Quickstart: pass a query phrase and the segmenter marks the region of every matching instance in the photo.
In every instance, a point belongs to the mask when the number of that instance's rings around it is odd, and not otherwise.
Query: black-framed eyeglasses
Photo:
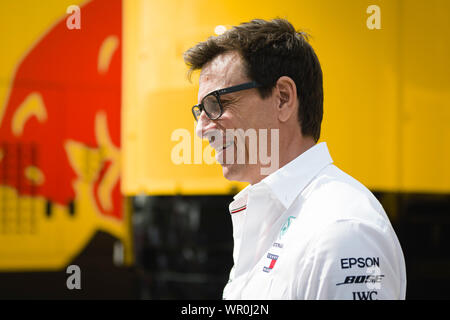
[[[201,103],[196,105],[192,107],[192,112],[196,121],[197,121],[200,116],[202,111],[204,110],[209,119],[214,120],[220,118],[223,113],[223,107],[219,96],[226,94],[235,92],[254,88],[261,87],[261,85],[255,81],[246,83],[226,88],[213,91],[208,94],[202,99]]]

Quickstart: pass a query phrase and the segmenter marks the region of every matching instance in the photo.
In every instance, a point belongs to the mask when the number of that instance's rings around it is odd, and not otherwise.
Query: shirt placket
[[[245,220],[243,226],[242,235],[239,252],[237,253],[236,276],[237,277],[247,274],[248,275],[272,244],[279,223],[280,217],[285,210],[282,206],[271,194],[269,189],[265,185],[257,186],[249,192]]]

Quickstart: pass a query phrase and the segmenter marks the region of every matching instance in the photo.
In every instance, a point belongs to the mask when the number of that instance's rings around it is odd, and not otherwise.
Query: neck
[[[274,164],[274,155],[271,151],[271,162],[267,165],[263,166],[261,165],[255,166],[253,176],[249,180],[250,184],[255,184],[259,182],[270,174],[281,168],[315,145],[316,143],[312,137],[304,137],[299,131],[294,133],[285,133],[283,136],[280,131],[279,143],[279,147],[278,154],[279,156],[277,164],[279,165]]]

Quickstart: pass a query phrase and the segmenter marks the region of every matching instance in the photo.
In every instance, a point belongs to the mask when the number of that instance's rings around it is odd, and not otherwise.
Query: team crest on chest
[[[295,218],[294,216],[289,216],[285,223],[283,225],[280,231],[278,238],[281,239],[285,234],[289,228],[291,226],[292,222]]]

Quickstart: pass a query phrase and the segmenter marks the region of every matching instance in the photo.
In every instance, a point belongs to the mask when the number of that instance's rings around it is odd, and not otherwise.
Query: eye
[[[231,104],[232,100],[225,100],[221,99],[221,103],[223,107],[225,107],[230,104]]]

